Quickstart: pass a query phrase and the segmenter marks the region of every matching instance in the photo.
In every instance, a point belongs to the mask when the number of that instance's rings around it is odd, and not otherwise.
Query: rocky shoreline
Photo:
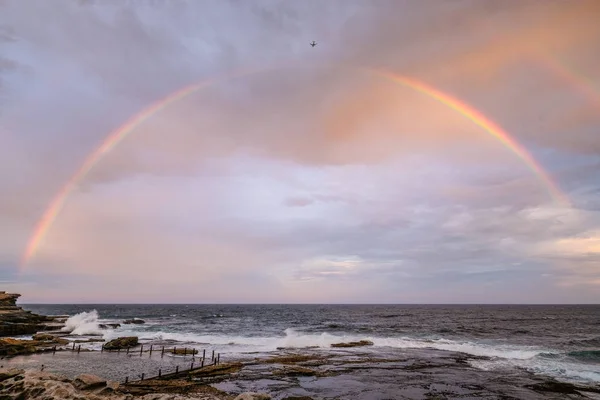
[[[16,301],[22,295],[13,293],[7,293],[0,290],[0,337],[26,335],[33,335],[31,340],[27,340],[8,338],[0,338],[0,356],[4,357],[25,354],[31,354],[35,353],[55,350],[57,346],[63,346],[69,343],[69,341],[45,332],[56,332],[64,327],[64,323],[68,316],[48,316],[40,315],[27,311],[16,305]]]
[[[150,393],[145,393],[135,386],[125,386],[113,381],[108,381],[97,376],[87,374],[83,374],[74,379],[69,379],[56,374],[40,371],[13,369],[6,369],[2,367],[0,371],[0,398],[8,400],[32,399],[55,400],[171,400],[266,400],[271,399],[270,395],[248,392],[233,396],[207,385],[193,385],[186,381],[175,380],[155,382]],[[149,381],[147,386],[153,384]]]
[[[46,316],[35,314],[29,311],[24,310],[20,307],[16,305],[16,301],[22,295],[7,293],[4,291],[0,291],[0,337],[5,336],[12,336],[32,334],[42,331],[54,330],[59,329],[64,326],[65,317],[61,316]]]
[[[300,350],[275,352],[255,358],[235,361],[151,379],[131,381],[127,383],[107,380],[94,375],[84,374],[69,376],[44,371],[43,363],[53,360],[53,355],[26,356],[21,358],[38,357],[37,365],[43,364],[35,370],[0,367],[0,399],[13,400],[31,398],[50,400],[245,400],[269,399],[280,400],[356,399],[457,399],[464,398],[518,400],[567,399],[600,399],[600,386],[570,384],[523,371],[483,371],[471,366],[470,361],[484,359],[460,353],[426,350],[420,352],[417,359],[411,351],[379,357],[367,352],[345,349],[327,353],[316,350]],[[99,369],[110,358],[118,358],[135,368],[137,357],[120,356],[115,353],[85,352],[85,364]],[[189,363],[192,357],[180,359]],[[82,354],[74,357],[81,362]]]
[[[75,348],[76,340],[60,329],[63,325],[59,318],[39,316],[19,309],[15,303],[19,295],[1,293],[7,312],[0,315],[0,324],[19,324],[31,334],[32,325],[43,328],[29,340],[6,338],[0,339],[0,400],[32,399],[57,400],[252,400],[263,399],[286,400],[349,399],[453,399],[466,398],[516,400],[561,399],[600,399],[600,385],[567,383],[521,369],[487,370],[475,366],[492,358],[436,349],[376,349],[371,341],[364,340],[332,344],[330,348],[281,348],[269,353],[248,353],[241,359],[229,359],[221,364],[197,368],[200,358],[190,349],[166,351],[163,358],[160,350],[152,354],[147,345],[154,344],[155,348],[165,343],[139,342],[137,337],[120,337],[104,344],[103,348]],[[137,319],[122,322],[137,324],[145,322]],[[84,341],[105,341],[98,337]],[[81,372],[92,372],[106,378],[99,377]],[[11,315],[5,321],[2,315]],[[49,325],[54,331],[47,331]]]

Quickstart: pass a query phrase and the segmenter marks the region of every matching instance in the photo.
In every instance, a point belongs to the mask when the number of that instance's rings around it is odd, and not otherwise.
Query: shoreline
[[[393,398],[422,399],[469,398],[495,399],[499,398],[531,400],[544,399],[600,399],[600,385],[582,385],[560,382],[549,377],[512,369],[489,371],[477,369],[470,364],[483,358],[461,353],[433,349],[405,350],[375,356],[362,348],[322,350],[314,349],[284,349],[241,359],[228,359],[215,368],[189,374],[185,372],[193,358],[189,356],[152,357],[93,351],[77,353],[70,352],[37,354],[17,357],[4,361],[2,372],[12,367],[23,368],[35,375],[44,364],[44,373],[59,371],[57,377],[62,375],[72,382],[82,373],[97,371],[97,375],[111,379],[120,388],[118,393],[133,395],[136,399],[152,393],[156,394],[176,392],[191,399],[197,394],[215,390],[207,399],[230,400],[246,392],[261,392],[276,400],[299,398],[310,400],[333,398],[348,399],[359,398],[370,399]],[[178,365],[182,372],[175,379],[147,380],[123,383],[123,375],[133,376],[144,371],[150,375],[160,367],[169,373]],[[121,370],[112,370],[114,375],[103,373],[117,367]],[[44,378],[63,382],[65,378]]]
[[[544,399],[600,399],[600,382],[584,383],[562,381],[547,374],[537,373],[515,365],[502,365],[502,358],[495,355],[477,355],[447,348],[382,346],[378,339],[356,334],[345,336],[346,342],[330,341],[336,336],[327,337],[326,345],[310,346],[303,340],[259,351],[234,350],[208,336],[205,344],[183,342],[171,338],[149,339],[147,333],[157,324],[151,317],[147,323],[131,312],[107,319],[100,319],[97,311],[57,316],[52,319],[62,318],[62,325],[31,335],[32,340],[1,339],[0,353],[11,346],[23,354],[8,357],[6,351],[0,362],[0,378],[10,369],[17,368],[20,372],[14,376],[0,379],[0,396],[18,390],[27,394],[29,390],[40,391],[44,385],[62,386],[62,393],[94,400],[141,399],[151,394],[170,396],[177,392],[181,399],[232,400],[244,393],[264,393],[262,398],[308,400],[335,398],[340,399],[444,399],[448,398],[515,399],[531,400]],[[202,355],[211,361],[213,350],[222,351],[219,367],[188,371],[197,367]],[[95,381],[99,386],[91,390],[81,390],[82,380]],[[117,339],[116,351],[108,351],[103,348],[116,345],[104,339]],[[224,316],[218,312],[210,318],[201,320],[213,322]],[[398,314],[385,312],[385,320]],[[189,349],[199,350],[193,357]],[[20,307],[10,306],[11,313]],[[162,379],[147,379],[160,375]]]
[[[0,366],[0,397],[9,396],[16,398],[43,398],[49,400],[78,400],[82,399],[97,400],[195,400],[267,400],[272,398],[268,395],[249,392],[235,396],[206,385],[195,385],[183,380],[157,381],[146,381],[146,388],[150,386],[151,390],[144,390],[139,384],[125,385],[90,374],[81,374],[73,380],[55,373],[42,371],[17,369],[7,369]]]

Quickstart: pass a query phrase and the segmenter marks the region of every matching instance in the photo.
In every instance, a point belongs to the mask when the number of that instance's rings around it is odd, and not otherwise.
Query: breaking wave
[[[66,320],[65,325],[61,330],[68,333],[75,335],[98,335],[103,334],[101,330],[98,323],[99,317],[97,310],[93,310],[89,312],[82,312],[78,314],[74,315],[70,317]]]

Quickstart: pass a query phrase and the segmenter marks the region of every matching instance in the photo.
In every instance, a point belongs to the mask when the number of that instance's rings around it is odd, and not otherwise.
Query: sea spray
[[[77,314],[70,317],[66,320],[65,325],[61,330],[69,333],[73,335],[95,335],[102,334],[98,321],[99,317],[97,310],[93,310],[89,312],[82,312]]]

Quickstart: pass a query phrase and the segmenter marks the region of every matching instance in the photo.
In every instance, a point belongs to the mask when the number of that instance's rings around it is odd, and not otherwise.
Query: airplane
[[[314,41],[313,42],[309,44],[313,47],[315,47],[317,43]]]

